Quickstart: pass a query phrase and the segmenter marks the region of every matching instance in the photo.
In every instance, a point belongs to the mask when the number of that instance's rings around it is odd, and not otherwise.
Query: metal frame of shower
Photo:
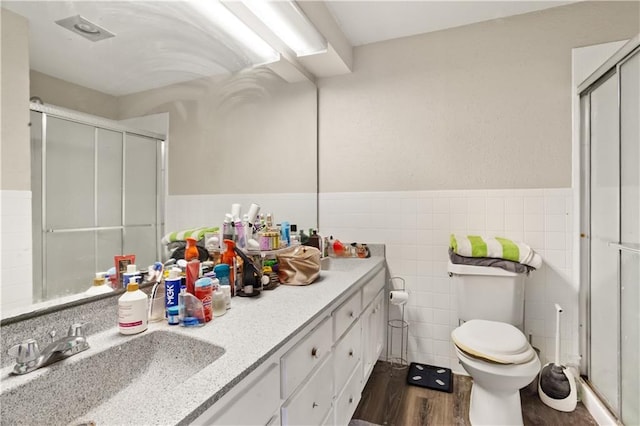
[[[41,201],[41,245],[40,249],[41,263],[41,274],[40,294],[43,299],[47,298],[46,273],[46,240],[44,236],[48,233],[64,233],[113,230],[121,229],[121,250],[124,250],[125,238],[127,228],[135,228],[156,226],[156,255],[159,260],[162,256],[162,250],[160,240],[163,234],[164,226],[165,185],[166,179],[166,135],[138,129],[110,120],[60,107],[31,102],[29,110],[42,113],[41,139],[42,143],[41,164],[41,189],[40,193]],[[97,191],[98,177],[98,167],[94,167],[94,223],[94,227],[56,229],[47,229],[46,200],[47,190],[46,179],[47,121],[48,116],[80,124],[88,125],[94,127],[94,164],[98,164],[98,128],[102,129],[117,132],[122,134],[122,161],[121,220],[122,226],[97,226],[98,220],[98,195]],[[125,197],[126,193],[125,172],[126,158],[125,154],[128,134],[153,139],[157,145],[156,154],[156,223],[132,225],[126,225],[126,208]],[[96,239],[94,247],[97,253],[98,242]],[[95,271],[99,270],[99,265],[95,265]]]
[[[577,87],[577,94],[580,99],[580,138],[581,156],[580,161],[585,173],[581,173],[580,192],[580,257],[580,272],[581,282],[585,285],[580,285],[579,293],[580,301],[580,351],[583,355],[581,360],[580,371],[582,375],[590,376],[591,362],[591,303],[590,294],[591,282],[590,278],[591,260],[590,240],[591,236],[591,217],[590,213],[591,199],[591,132],[591,95],[593,91],[610,78],[616,78],[617,90],[618,125],[618,146],[622,144],[621,103],[621,66],[635,54],[640,54],[640,34],[627,43],[593,73],[582,83]],[[622,364],[622,356],[621,345],[622,335],[621,312],[621,258],[619,254],[617,265],[617,288],[618,294],[617,305],[618,315],[616,319],[618,328],[617,349],[618,356],[617,381],[618,407],[611,407],[601,398],[602,402],[621,420],[622,390],[621,372]],[[640,249],[620,242],[622,215],[621,208],[618,213],[618,242],[609,242],[608,246],[620,252],[625,251],[632,252],[640,255]],[[622,199],[622,185],[618,186],[618,198]],[[621,171],[619,171],[618,182],[621,182]],[[583,151],[582,146],[587,146]],[[618,156],[621,157],[621,149]],[[597,393],[597,389],[592,389]]]

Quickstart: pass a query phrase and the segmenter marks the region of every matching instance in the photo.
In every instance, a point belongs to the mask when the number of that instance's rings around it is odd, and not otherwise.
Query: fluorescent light
[[[243,4],[275,34],[280,39],[299,56],[310,55],[327,51],[327,42],[293,1],[241,0]]]
[[[193,0],[188,2],[202,15],[244,47],[249,54],[251,60],[254,65],[259,65],[276,62],[280,59],[280,54],[261,38],[252,30],[226,8],[217,0]]]

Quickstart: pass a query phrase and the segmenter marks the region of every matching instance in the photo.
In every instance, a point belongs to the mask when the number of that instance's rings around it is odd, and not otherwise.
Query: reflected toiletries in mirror
[[[25,29],[12,40],[28,49],[29,93],[3,93],[3,105],[12,105],[12,97],[39,98],[44,104],[32,103],[30,136],[32,144],[31,168],[33,287],[3,290],[2,317],[29,310],[30,304],[63,296],[74,298],[91,285],[95,273],[113,266],[113,255],[135,253],[140,270],[162,257],[163,248],[158,240],[167,232],[203,226],[220,226],[232,203],[240,203],[245,211],[254,202],[278,221],[285,220],[305,229],[317,226],[317,90],[310,79],[282,77],[266,65],[270,53],[249,51],[208,19],[207,11],[193,9],[193,2],[2,1],[2,39],[11,28]],[[91,23],[109,37],[94,41],[77,32]],[[57,140],[72,156],[54,150],[37,151]],[[2,60],[13,60],[16,52],[3,46]],[[56,22],[70,17],[72,31]],[[64,278],[46,279],[49,273]]]

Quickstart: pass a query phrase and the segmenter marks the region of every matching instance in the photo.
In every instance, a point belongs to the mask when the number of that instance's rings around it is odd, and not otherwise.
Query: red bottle
[[[213,318],[213,309],[212,305],[213,293],[213,280],[208,277],[204,277],[199,279],[195,282],[195,296],[203,303],[203,307],[204,315],[205,322],[210,322]]]

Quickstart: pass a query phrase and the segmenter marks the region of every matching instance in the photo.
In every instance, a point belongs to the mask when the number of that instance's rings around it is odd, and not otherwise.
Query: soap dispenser
[[[118,324],[119,332],[126,335],[135,334],[145,331],[148,326],[148,298],[146,294],[139,289],[139,285],[137,281],[139,277],[133,276],[127,285],[127,290],[118,300]]]

